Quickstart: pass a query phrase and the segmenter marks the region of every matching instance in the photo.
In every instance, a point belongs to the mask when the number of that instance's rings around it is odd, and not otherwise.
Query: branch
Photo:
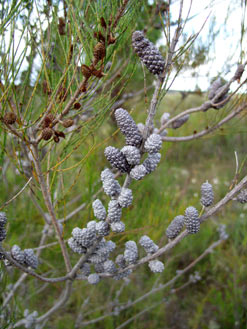
[[[163,141],[174,142],[181,142],[188,141],[200,138],[216,130],[223,125],[232,119],[236,116],[241,112],[247,108],[247,103],[245,103],[240,106],[239,106],[237,110],[232,112],[218,123],[215,125],[207,129],[205,129],[198,133],[192,135],[180,137],[161,137]]]
[[[69,257],[68,252],[61,233],[56,218],[53,206],[51,201],[51,197],[42,172],[39,156],[38,151],[38,147],[36,143],[34,146],[33,144],[33,155],[35,167],[42,192],[43,197],[54,227],[58,237],[59,243],[61,248],[65,263],[67,271],[68,273],[71,269],[71,266]]]
[[[62,293],[59,300],[58,301],[51,309],[41,316],[36,319],[35,322],[36,323],[40,323],[48,318],[55,312],[60,308],[65,305],[71,294],[72,290],[72,282],[68,282],[67,281],[65,290]],[[15,328],[24,324],[25,324],[26,320],[24,319],[23,319],[19,321],[12,327]]]
[[[210,253],[219,245],[224,241],[222,240],[218,240],[212,244],[196,259],[186,267],[182,270],[181,270],[170,280],[164,284],[159,285],[157,288],[154,288],[132,302],[126,304],[122,306],[121,306],[119,311],[121,312],[131,307],[140,302],[141,302],[153,294],[155,294],[160,291],[170,286],[193,267]],[[114,311],[109,313],[92,320],[86,321],[81,323],[81,325],[84,325],[93,324],[98,322],[109,316],[110,316],[114,315]]]
[[[159,257],[160,256],[164,254],[168,251],[173,248],[190,233],[185,229],[183,232],[178,235],[175,239],[168,242],[165,246],[161,248],[155,253],[142,258],[135,264],[130,265],[118,271],[118,273],[121,273],[129,269],[133,269],[141,265]],[[226,194],[224,198],[220,200],[217,204],[205,213],[200,219],[201,223],[205,221],[211,216],[215,214],[217,212],[231,200],[232,200],[234,196],[242,190],[247,184],[247,176],[245,176],[231,191]],[[103,277],[109,277],[114,275],[107,273],[106,273],[101,273],[100,276]]]

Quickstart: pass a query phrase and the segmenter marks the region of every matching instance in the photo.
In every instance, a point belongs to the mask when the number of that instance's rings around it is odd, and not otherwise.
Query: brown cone
[[[5,124],[7,124],[11,125],[15,123],[17,118],[15,113],[12,112],[8,112],[4,115],[3,120]]]
[[[75,122],[71,119],[67,119],[62,122],[64,123],[62,123],[65,128],[71,127],[74,123]]]
[[[81,104],[77,102],[77,103],[74,104],[74,109],[77,110],[81,108]]]
[[[53,120],[54,120],[54,116],[50,113],[48,114],[44,117],[43,126],[43,128],[49,127]]]
[[[106,53],[105,45],[102,43],[100,42],[96,44],[93,51],[94,59],[94,65],[95,65],[101,60],[105,57]]]
[[[107,27],[104,17],[101,17],[100,20],[101,25],[105,30]]]
[[[42,139],[47,140],[48,140],[52,137],[53,133],[53,130],[50,128],[45,128],[44,130],[43,128],[42,135]]]

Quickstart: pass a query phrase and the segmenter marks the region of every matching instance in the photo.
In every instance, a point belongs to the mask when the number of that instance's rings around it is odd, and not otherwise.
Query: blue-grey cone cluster
[[[92,204],[94,215],[97,219],[102,220],[102,221],[105,220],[106,216],[106,210],[102,203],[99,199],[96,199]]]
[[[36,328],[35,323],[38,316],[38,312],[37,311],[33,311],[31,314],[27,308],[24,312],[24,322],[23,324],[26,329],[29,329]]]
[[[239,64],[236,71],[234,75],[234,79],[236,80],[240,80],[244,71],[244,67],[245,68],[243,64]]]
[[[121,220],[122,213],[122,209],[117,200],[111,200],[108,205],[108,219],[110,223],[112,223],[117,222]]]
[[[132,146],[139,147],[140,146],[142,141],[142,137],[140,132],[134,120],[133,119],[125,109],[119,108],[114,113],[117,124],[119,128],[125,137],[126,141],[126,145],[130,145]]]
[[[7,222],[7,218],[5,212],[0,212],[0,242],[1,242],[5,239],[7,234],[6,231],[5,227]]]
[[[160,273],[164,271],[164,265],[161,261],[157,260],[153,260],[149,262],[148,265],[150,269],[153,273]]]
[[[166,112],[164,112],[161,117],[160,120],[161,126],[162,126],[168,122],[170,118],[170,113]]]
[[[36,255],[34,253],[33,249],[27,249],[21,250],[21,249],[18,245],[14,245],[11,250],[11,254],[13,258],[14,259],[19,263],[24,266],[30,267],[34,269],[36,269],[38,266],[38,259]]]
[[[105,169],[101,174],[101,178],[103,185],[104,192],[109,196],[111,197],[115,197],[119,195],[121,191],[121,187],[117,180],[114,179],[114,175],[112,173],[109,169]]]
[[[130,170],[130,166],[127,161],[126,158],[122,152],[118,149],[114,147],[110,146],[109,146],[105,149],[104,153],[108,161],[109,161],[113,168],[115,168],[119,170],[123,173],[131,171]]]
[[[156,252],[159,248],[159,247],[153,242],[154,241],[147,236],[145,235],[140,238],[139,243],[144,249],[147,254],[152,254]]]
[[[243,204],[247,203],[247,189],[243,189],[237,196],[236,200],[240,203]]]
[[[150,153],[146,159],[144,160],[143,165],[145,167],[147,174],[148,174],[154,171],[157,167],[159,163],[161,158],[161,154],[159,153]]]
[[[115,116],[117,124],[121,131],[124,135],[126,140],[126,145],[120,150],[110,146],[105,149],[105,155],[106,157],[113,167],[119,170],[124,173],[125,172],[129,173],[131,178],[136,180],[140,180],[148,174],[154,171],[160,161],[161,155],[159,152],[162,145],[162,141],[160,135],[156,133],[151,134],[145,142],[144,147],[144,151],[148,153],[148,157],[144,160],[143,164],[140,164],[141,156],[140,148],[142,141],[142,136],[135,122],[126,110],[120,108],[115,111]],[[101,175],[104,190],[109,196],[112,192],[112,189],[111,189],[107,180]],[[102,175],[107,177],[108,172]]]
[[[220,77],[214,81],[210,87],[208,96],[209,100],[213,100],[218,93],[221,93],[225,87],[225,85],[221,78]],[[214,101],[214,103],[218,103],[222,102],[224,103],[212,107],[215,109],[219,109],[225,106],[226,103],[222,101],[224,101],[228,96],[228,94],[229,88],[225,90],[222,95],[217,97]]]
[[[91,221],[87,224],[87,228],[85,228],[81,229],[77,227],[72,230],[72,237],[68,239],[68,244],[71,249],[76,253],[83,254],[87,252],[87,248],[91,247],[95,241],[97,237],[96,228],[96,223],[95,221]]]
[[[207,182],[203,183],[201,187],[201,200],[200,200],[202,205],[206,207],[208,207],[212,205],[214,200],[214,194],[212,185],[207,181]]]
[[[185,210],[184,222],[187,230],[190,234],[195,234],[199,232],[200,228],[200,223],[199,214],[196,208],[195,208],[191,206]]]
[[[129,269],[125,269],[128,265],[137,263],[138,257],[138,249],[135,241],[128,241],[125,245],[125,249],[124,254],[118,256],[115,263],[109,259],[111,252],[115,249],[115,244],[111,241],[106,242],[104,238],[110,234],[110,230],[114,233],[121,233],[125,231],[125,223],[121,222],[122,213],[122,209],[130,207],[133,201],[133,197],[132,190],[126,187],[121,187],[119,183],[110,169],[106,169],[101,172],[101,180],[105,194],[111,198],[108,204],[107,211],[102,202],[98,198],[92,203],[93,213],[95,217],[98,221],[92,221],[88,223],[86,228],[79,228],[77,227],[72,230],[72,237],[68,239],[68,244],[72,251],[79,254],[87,254],[89,248],[90,255],[88,255],[87,260],[81,267],[81,274],[87,277],[90,284],[95,284],[99,282],[100,278],[100,274],[105,272],[112,275],[115,280],[123,279],[133,272]],[[144,147],[144,152],[148,152],[147,158],[140,165],[142,149],[142,136],[135,122],[127,111],[120,108],[115,111],[116,122],[121,131],[124,135],[126,140],[126,145],[120,150],[112,146],[106,147],[104,152],[107,159],[114,168],[123,173],[129,173],[132,178],[139,180],[156,169],[161,157],[160,150],[162,142],[160,137],[157,133],[153,133],[146,141]],[[148,237],[144,236],[140,241],[146,252],[151,254],[158,250],[158,246]],[[94,268],[95,273],[92,273],[92,268]],[[157,268],[156,272],[160,271]]]
[[[189,119],[190,115],[188,114],[185,115],[177,119],[171,123],[171,127],[174,129],[178,129],[179,128],[186,123]]]
[[[152,154],[155,153],[159,152],[161,148],[162,144],[162,142],[161,138],[159,134],[153,133],[147,139],[144,145],[145,151]]]
[[[96,231],[97,235],[101,236],[105,236],[109,235],[110,231],[110,228],[108,223],[102,220],[97,223],[96,224]]]
[[[109,241],[105,241],[104,237],[99,243],[97,246],[97,247],[93,253],[88,259],[88,260],[90,263],[99,265],[99,264],[103,265],[104,262],[108,260],[109,257],[111,252],[114,250],[116,246],[115,243],[110,240]]]
[[[90,274],[88,277],[88,283],[93,285],[97,285],[95,284],[99,283],[100,279],[99,275],[96,273],[92,273],[94,274]]]
[[[129,241],[125,243],[125,245],[124,258],[127,264],[135,264],[137,262],[138,258],[138,249],[136,243],[133,241]]]
[[[86,263],[83,264],[80,269],[82,274],[86,276],[89,276],[91,273],[91,269],[90,264],[86,262]]]
[[[127,162],[131,165],[137,165],[139,164],[141,159],[141,155],[139,149],[137,147],[129,145],[122,147],[121,151],[124,155],[126,158]]]
[[[117,200],[120,206],[124,208],[125,208],[129,207],[132,203],[133,199],[132,190],[127,188],[123,188],[122,187],[121,192]]]
[[[192,283],[196,283],[201,280],[201,277],[198,271],[194,271],[196,272],[194,274],[190,274],[189,279]]]
[[[119,222],[115,222],[110,225],[112,232],[117,233],[121,233],[125,231],[125,224],[121,221],[117,221]]]
[[[184,216],[180,215],[178,215],[173,219],[169,225],[166,230],[166,235],[169,239],[173,239],[177,237],[179,235],[183,228],[184,224]]]
[[[106,261],[105,261],[103,265],[104,269],[105,272],[108,273],[113,274],[117,272],[117,269],[115,264],[112,260],[108,260]]]
[[[143,164],[139,165],[138,165],[133,168],[130,172],[130,176],[131,178],[136,180],[140,180],[145,177],[148,173],[147,170]]]
[[[117,269],[118,271],[121,270],[125,269],[128,265],[128,264],[125,259],[124,255],[121,254],[116,257],[115,262],[116,263],[118,267]],[[128,277],[132,272],[131,268],[126,270],[120,273],[116,273],[113,278],[116,280],[119,280]]]
[[[132,35],[132,45],[135,52],[146,66],[147,68],[152,74],[157,75],[161,74],[164,70],[165,62],[161,54],[157,48],[156,48],[152,42],[151,42],[146,38],[144,36],[143,32],[139,31],[135,31]]]

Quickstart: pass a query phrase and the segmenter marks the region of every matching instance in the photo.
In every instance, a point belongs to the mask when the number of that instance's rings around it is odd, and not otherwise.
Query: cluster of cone
[[[168,227],[166,231],[166,235],[169,239],[173,239],[177,237],[180,233],[185,225],[186,228],[189,234],[196,234],[200,229],[200,219],[199,214],[197,209],[191,206],[187,208],[186,207],[185,213],[184,215],[180,215],[175,217],[171,222]],[[212,205],[214,200],[214,194],[212,185],[207,181],[207,182],[203,183],[201,187],[201,198],[200,202],[204,207],[208,207]]]
[[[100,273],[109,273],[116,280],[122,279],[131,274],[132,270],[127,267],[138,262],[138,249],[135,241],[127,241],[125,245],[125,249],[124,253],[116,257],[115,262],[109,259],[111,252],[115,249],[115,244],[111,241],[106,241],[104,237],[108,236],[111,231],[115,233],[121,233],[125,231],[125,224],[121,221],[122,215],[122,209],[131,206],[133,199],[132,189],[121,186],[110,169],[107,168],[101,172],[101,179],[104,191],[111,199],[108,204],[107,211],[100,199],[96,199],[92,204],[94,215],[98,221],[92,221],[87,224],[87,227],[82,229],[78,228],[73,229],[71,238],[69,239],[68,244],[73,251],[80,254],[87,254],[91,247],[94,248],[93,253],[87,258],[87,262],[81,268],[82,274],[86,276],[90,284],[97,284],[100,280]],[[123,173],[128,173],[132,179],[139,180],[156,169],[161,157],[159,152],[162,144],[161,137],[157,134],[151,134],[145,142],[142,149],[143,137],[134,120],[126,110],[120,108],[115,111],[116,123],[125,137],[126,144],[121,150],[111,146],[107,147],[104,152],[107,159],[113,168]],[[159,248],[148,236],[143,236],[139,242],[148,255],[155,253]],[[161,272],[165,269],[163,263],[157,260],[153,260],[149,262],[149,269],[155,273]],[[145,160],[141,164],[141,155],[146,152],[148,154]]]

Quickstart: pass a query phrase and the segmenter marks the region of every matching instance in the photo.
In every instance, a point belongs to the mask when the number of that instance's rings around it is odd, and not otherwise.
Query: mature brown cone
[[[48,140],[52,137],[53,133],[53,130],[50,128],[46,128],[42,130],[42,139],[47,140]]]
[[[17,118],[15,113],[12,112],[8,112],[4,115],[3,120],[5,124],[7,124],[11,125],[15,123]]]
[[[95,65],[101,60],[105,57],[106,53],[105,45],[102,43],[100,42],[96,44],[93,51],[94,59],[94,65]]]
[[[54,120],[54,116],[50,113],[48,114],[44,117],[43,126],[43,128],[49,127],[53,120]]]
[[[81,108],[81,104],[78,102],[74,104],[74,109],[77,110]]]
[[[66,128],[70,127],[74,124],[74,120],[70,119],[67,119],[63,121],[62,125]]]
[[[107,27],[104,17],[101,17],[100,19],[101,25],[105,30]]]
[[[91,70],[88,66],[83,64],[81,67],[81,69],[83,76],[87,79],[89,79],[90,78],[92,74]]]
[[[66,24],[64,19],[63,17],[59,17],[59,22],[58,26],[59,34],[61,35],[65,35],[66,33],[65,28]]]

